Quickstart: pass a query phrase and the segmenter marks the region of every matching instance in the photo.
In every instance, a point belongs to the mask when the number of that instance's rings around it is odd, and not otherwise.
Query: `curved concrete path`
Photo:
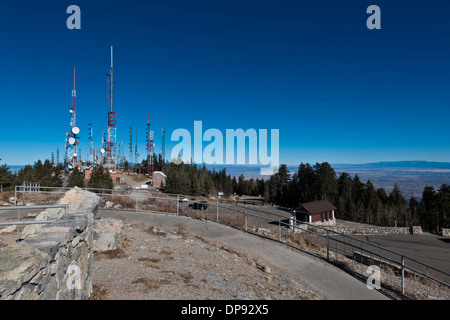
[[[306,283],[322,292],[326,298],[333,300],[389,300],[386,296],[374,290],[368,289],[366,285],[343,271],[331,265],[296,251],[283,244],[260,237],[217,223],[205,220],[203,221],[187,217],[154,213],[115,211],[100,210],[96,216],[101,217],[108,217],[122,219],[132,222],[142,222],[175,228],[179,225],[183,226],[189,233],[213,240],[237,249],[253,253],[262,257],[269,263],[300,276]]]

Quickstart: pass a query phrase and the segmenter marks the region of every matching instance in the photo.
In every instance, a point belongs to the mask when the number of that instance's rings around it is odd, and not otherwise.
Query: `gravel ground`
[[[322,300],[320,293],[313,291],[298,277],[268,264],[262,259],[247,252],[239,251],[188,233],[185,229],[179,226],[173,229],[163,229],[159,226],[140,223],[125,223],[125,241],[120,249],[95,254],[94,273],[93,280],[94,292],[91,299],[96,300],[148,300],[244,300],[248,299],[253,300]]]

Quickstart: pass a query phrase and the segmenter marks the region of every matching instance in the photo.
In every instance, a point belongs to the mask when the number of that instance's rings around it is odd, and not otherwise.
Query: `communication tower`
[[[108,133],[107,140],[107,154],[106,158],[107,162],[107,165],[110,170],[115,170],[116,166],[116,144],[117,122],[117,114],[113,108],[113,89],[114,81],[113,58],[113,46],[111,46],[111,63],[110,72],[111,73],[107,74],[108,78],[108,82],[110,83],[109,98],[110,110],[108,113],[108,130],[107,135]]]
[[[148,114],[148,119],[146,131],[146,138],[147,142],[146,145],[147,153],[148,173],[151,178],[153,176],[154,166],[154,162],[153,164],[154,158],[154,154],[153,156],[154,150],[154,145],[155,147],[154,140],[154,133],[151,129],[150,131],[150,125],[149,116]]]
[[[163,111],[163,125],[161,135],[162,136],[161,145],[162,162],[162,166],[164,169],[165,163],[165,130],[166,132],[165,125],[165,118],[164,109]]]
[[[132,126],[130,126],[129,129],[129,147],[130,153],[129,164],[132,165],[133,161],[133,156],[132,139]]]
[[[70,131],[66,132],[65,146],[66,152],[66,163],[77,162],[78,160],[78,154],[77,150],[79,143],[79,139],[78,135],[80,130],[76,125],[76,86],[75,88],[76,71],[74,67],[74,75],[72,95],[72,106],[70,109],[71,118],[70,123]]]

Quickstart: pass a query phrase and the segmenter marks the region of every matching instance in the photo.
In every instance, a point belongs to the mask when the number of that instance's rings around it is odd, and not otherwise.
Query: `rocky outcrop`
[[[75,188],[68,192],[58,203],[69,205],[69,211],[66,215],[64,210],[55,210],[51,209],[40,213],[36,218],[37,220],[56,219],[54,223],[40,225],[36,228],[25,228],[20,241],[0,252],[0,299],[86,299],[92,294],[92,276],[94,259],[93,250],[93,232],[92,228],[95,216],[101,203],[101,198],[92,193]]]

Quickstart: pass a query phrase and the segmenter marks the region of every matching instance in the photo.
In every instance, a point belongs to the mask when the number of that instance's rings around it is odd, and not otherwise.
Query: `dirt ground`
[[[286,300],[323,300],[320,294],[307,287],[298,277],[268,265],[264,260],[249,253],[222,246],[220,243],[213,243],[201,237],[189,234],[180,226],[170,230],[154,225],[139,223],[125,223],[125,240],[121,248],[112,251],[95,254],[92,300],[207,300],[257,300],[261,299]]]

